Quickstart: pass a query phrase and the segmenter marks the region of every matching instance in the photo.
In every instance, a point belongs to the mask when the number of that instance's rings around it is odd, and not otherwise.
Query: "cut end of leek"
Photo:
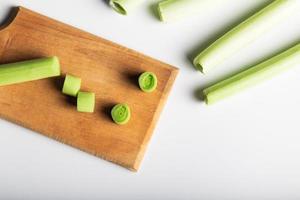
[[[129,106],[126,104],[116,104],[111,111],[111,116],[114,122],[119,125],[124,125],[128,123],[131,117],[131,112]]]
[[[202,73],[205,74],[203,66],[199,63],[194,66]]]
[[[125,8],[123,7],[121,3],[115,0],[110,0],[110,6],[117,12],[123,15],[127,15],[127,12]]]
[[[61,72],[60,69],[60,65],[59,60],[57,56],[52,56],[54,57],[50,57],[48,58],[51,63],[52,61],[53,76],[60,76]],[[45,59],[47,59],[46,57]]]
[[[204,74],[205,73],[203,65],[200,63],[200,59],[199,56],[195,58],[193,62],[193,64],[197,70],[198,70]]]
[[[139,85],[141,90],[148,93],[152,92],[156,89],[158,80],[157,81],[157,76],[152,72],[146,72],[142,73],[139,77],[139,81],[138,79]]]

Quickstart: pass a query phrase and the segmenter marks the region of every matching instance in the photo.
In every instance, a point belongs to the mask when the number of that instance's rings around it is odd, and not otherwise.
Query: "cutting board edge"
[[[141,145],[134,164],[133,163],[132,170],[134,171],[138,171],[139,169],[148,145],[157,123],[165,105],[167,101],[166,100],[168,97],[174,84],[175,80],[179,73],[179,70],[175,70],[177,69],[171,71],[171,74],[168,80],[165,88],[163,92],[163,96],[160,100],[159,104],[152,121],[150,127],[147,132],[145,136],[144,140]]]
[[[60,140],[60,139],[56,137],[52,137],[48,135],[42,134],[41,134],[43,131],[31,128],[32,127],[23,124],[23,123],[9,117],[5,115],[1,114],[0,113],[0,117],[1,119],[6,121],[15,125],[17,125],[39,135],[40,136],[52,139],[52,140],[56,141],[64,146],[66,145],[70,147],[93,156],[97,157],[112,163],[112,164],[116,164],[125,168],[131,171],[136,172],[139,170],[135,168],[134,167],[133,165],[129,165],[125,163],[120,162],[110,158],[108,156],[104,156],[94,152],[85,150],[77,146],[76,146],[69,142]]]
[[[85,34],[87,34],[92,37],[94,37],[98,39],[100,38],[104,41],[117,48],[121,47],[127,49],[130,53],[146,57],[152,60],[160,63],[164,65],[163,67],[168,69],[168,70],[172,71],[174,70],[179,72],[180,70],[179,68],[150,56],[139,52],[139,51],[133,49],[114,42],[112,41],[97,35],[86,31],[77,27],[68,24],[58,20],[51,17],[46,16],[42,14],[31,10],[23,6],[14,6],[11,10],[11,12],[7,19],[4,22],[2,26],[0,26],[0,34],[4,33],[14,26],[20,15],[20,13],[25,12],[34,13],[44,18],[50,19],[65,26],[75,29]]]
[[[17,15],[18,15],[21,8],[21,6],[14,6],[16,7],[12,7],[9,12],[8,16],[4,19],[2,23],[0,23],[0,34],[3,30],[4,31],[10,27],[8,26],[11,26],[14,22],[17,17]]]

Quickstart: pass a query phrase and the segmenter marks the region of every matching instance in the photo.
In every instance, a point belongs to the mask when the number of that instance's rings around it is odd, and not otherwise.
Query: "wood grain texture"
[[[0,87],[0,116],[8,120],[43,134],[49,137],[120,165],[134,171],[138,170],[154,128],[178,72],[178,69],[124,47],[31,11],[19,6],[16,16],[12,22],[0,30],[0,62],[5,63],[50,56],[59,56],[61,64],[62,74],[71,74],[82,78],[82,90],[96,92],[96,104],[95,113],[91,114],[77,112],[73,99],[66,96],[61,93],[63,77],[47,79],[8,86]],[[120,126],[113,123],[110,117],[110,110],[114,104],[125,102],[131,107],[132,115],[131,121],[126,125]],[[158,87],[156,91],[150,94],[141,92],[138,87],[137,80],[138,75],[145,71],[152,71],[158,75]]]

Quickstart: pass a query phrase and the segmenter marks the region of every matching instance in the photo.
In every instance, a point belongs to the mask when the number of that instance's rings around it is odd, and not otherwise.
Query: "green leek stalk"
[[[59,76],[60,74],[60,66],[59,61],[57,57],[51,57],[49,58],[45,58],[26,61],[14,63],[0,65],[0,86],[15,84],[30,81],[42,79],[52,77]]]
[[[296,12],[300,10],[300,0],[275,0],[275,1],[243,22],[237,26],[220,38],[197,56],[194,60],[194,64],[197,69],[204,73],[208,72],[210,70],[220,64],[225,60],[253,41],[280,22],[285,20],[287,17]]]
[[[161,21],[168,22],[170,22],[178,20],[188,16],[194,15],[210,8],[214,8],[216,6],[221,6],[220,2],[221,3],[225,3],[224,0],[165,0],[158,3],[158,13]]]
[[[233,76],[214,85],[208,88],[203,91],[206,103],[209,105],[224,99],[225,98],[237,93],[257,84],[262,82],[275,76],[297,65],[300,65],[300,44],[297,45],[282,53],[261,63]]]

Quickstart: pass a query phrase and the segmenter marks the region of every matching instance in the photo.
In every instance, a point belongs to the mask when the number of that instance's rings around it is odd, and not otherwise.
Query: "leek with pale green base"
[[[221,6],[220,2],[221,3],[224,3],[224,0],[165,0],[158,3],[158,13],[161,21],[168,22],[170,22],[178,20],[201,12],[205,11],[210,8],[212,8],[215,6]]]
[[[300,65],[300,44],[297,45],[282,53],[262,63],[240,73],[230,78],[220,82],[208,88],[203,91],[205,98],[207,104],[212,104],[221,100],[236,93],[237,93],[268,79],[272,78],[272,77],[285,71],[296,65]]]
[[[8,85],[26,82],[36,80],[52,77],[59,76],[60,74],[60,66],[59,61],[57,57],[51,57],[49,58],[45,58],[26,61],[14,63],[0,65],[0,86]]]
[[[110,0],[109,4],[115,11],[123,15],[126,15],[138,7],[144,0]]]
[[[227,33],[198,55],[194,60],[194,64],[197,69],[205,73],[220,64],[226,59],[230,57],[248,44],[256,39],[268,30],[273,27],[277,24],[282,21],[295,12],[299,11],[300,7],[300,0],[275,0],[275,1],[233,29]]]

